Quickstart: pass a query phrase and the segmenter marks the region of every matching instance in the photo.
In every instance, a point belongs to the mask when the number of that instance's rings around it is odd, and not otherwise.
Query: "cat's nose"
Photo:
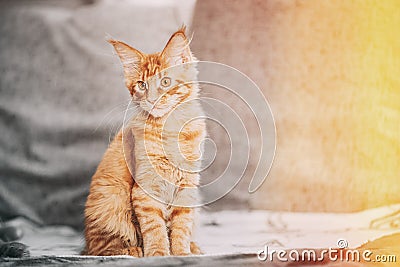
[[[147,99],[147,103],[148,102],[153,105],[154,105],[157,99]]]
[[[151,91],[153,90],[149,90],[148,89],[146,98],[149,103],[153,104],[157,101],[158,97],[158,96],[157,92]]]

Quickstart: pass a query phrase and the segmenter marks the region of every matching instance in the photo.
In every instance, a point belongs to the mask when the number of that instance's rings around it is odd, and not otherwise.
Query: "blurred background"
[[[254,194],[247,193],[248,181],[243,181],[227,196],[208,206],[207,210],[236,209],[258,209],[318,212],[350,212],[400,202],[400,38],[400,4],[396,1],[256,1],[134,0],[1,1],[0,8],[0,219],[5,220],[21,215],[42,224],[66,224],[81,229],[83,225],[83,211],[91,177],[113,135],[121,125],[129,94],[124,86],[121,66],[105,36],[123,40],[143,52],[152,53],[161,50],[172,33],[184,23],[193,35],[191,49],[198,59],[224,63],[240,70],[256,82],[269,102],[275,119],[277,134],[277,149],[271,172],[261,188]]]

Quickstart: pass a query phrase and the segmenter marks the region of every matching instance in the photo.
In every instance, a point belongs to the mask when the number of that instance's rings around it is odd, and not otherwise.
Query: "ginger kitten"
[[[138,112],[116,136],[110,145],[92,178],[90,190],[85,209],[85,230],[86,248],[84,254],[91,255],[130,255],[139,257],[155,256],[201,254],[200,250],[192,240],[195,211],[192,207],[199,195],[192,192],[199,185],[199,174],[202,142],[206,134],[205,122],[202,118],[203,112],[197,98],[199,89],[196,83],[197,71],[194,64],[195,60],[190,50],[184,27],[173,34],[162,52],[151,54],[145,54],[120,41],[109,39],[122,63],[126,86],[132,97],[132,103],[136,105]],[[201,119],[192,120],[197,117]]]

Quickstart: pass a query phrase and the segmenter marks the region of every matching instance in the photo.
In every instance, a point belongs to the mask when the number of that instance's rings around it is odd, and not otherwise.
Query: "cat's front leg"
[[[173,207],[170,216],[170,239],[171,255],[191,255],[191,242],[192,232],[194,217],[194,211],[192,208],[180,207]]]
[[[140,230],[142,235],[144,252],[144,257],[155,256],[165,256],[169,255],[169,241],[166,226],[162,203],[159,202],[150,197],[136,184],[132,187],[132,202],[135,213],[140,226]]]

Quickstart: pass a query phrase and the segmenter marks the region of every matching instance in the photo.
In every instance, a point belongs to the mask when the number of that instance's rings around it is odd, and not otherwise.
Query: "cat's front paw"
[[[198,243],[192,242],[190,244],[190,250],[193,255],[202,255],[203,253],[199,246],[196,244]]]
[[[180,252],[176,252],[172,253],[172,255],[177,256],[189,256],[193,255],[192,253],[184,251],[178,251]]]
[[[132,246],[128,248],[125,248],[122,252],[123,255],[129,255],[135,257],[139,257],[137,258],[143,257],[143,252],[141,247]]]
[[[155,249],[151,250],[145,251],[144,256],[147,257],[165,256],[169,256],[170,254],[168,250],[158,249]]]
[[[189,248],[179,247],[171,247],[171,254],[175,256],[187,256],[192,255],[192,254]]]

